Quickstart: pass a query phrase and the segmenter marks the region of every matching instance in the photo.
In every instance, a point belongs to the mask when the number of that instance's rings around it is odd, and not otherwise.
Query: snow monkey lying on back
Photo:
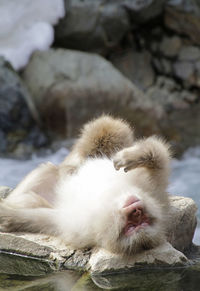
[[[58,167],[50,163],[42,164],[28,175],[5,200],[0,203],[0,226],[3,231],[15,232],[19,231],[44,233],[59,236],[69,245],[75,248],[102,247],[116,253],[131,254],[155,247],[164,241],[166,214],[168,206],[168,196],[165,190],[168,184],[169,164],[170,159],[169,146],[159,138],[153,137],[134,141],[133,134],[128,124],[120,119],[115,119],[109,116],[102,116],[84,126],[80,137],[69,155]]]

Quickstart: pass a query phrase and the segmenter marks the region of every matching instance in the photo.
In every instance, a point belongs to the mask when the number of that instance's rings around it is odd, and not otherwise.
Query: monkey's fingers
[[[116,157],[115,159],[114,157],[113,163],[116,170],[118,170],[123,167],[125,167],[126,163],[124,159],[123,161],[121,158]]]
[[[137,166],[136,162],[132,160],[133,161],[129,160],[130,161],[119,159],[121,160],[114,159],[114,161],[113,161],[115,169],[118,170],[121,168],[124,168],[124,171],[127,172],[131,170],[132,169],[136,168]]]
[[[124,172],[127,172],[134,169],[138,167],[138,163],[135,161],[129,161],[131,162],[127,163],[124,169]]]

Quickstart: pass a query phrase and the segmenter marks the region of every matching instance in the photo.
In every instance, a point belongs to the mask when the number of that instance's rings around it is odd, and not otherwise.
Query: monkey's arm
[[[144,139],[140,140],[131,147],[125,149],[117,153],[114,158],[114,165],[117,171],[118,170],[123,167],[125,172],[128,172],[134,169],[137,169],[137,173],[133,173],[135,176],[134,183],[138,182],[140,187],[144,188],[145,191],[156,192],[158,193],[166,191],[166,186],[167,188],[170,169],[170,154],[169,145],[160,138],[154,136]]]

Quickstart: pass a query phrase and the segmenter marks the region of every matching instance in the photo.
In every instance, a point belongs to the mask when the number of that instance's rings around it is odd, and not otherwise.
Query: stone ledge
[[[89,268],[92,273],[102,273],[106,272],[107,273],[125,270],[134,269],[143,269],[148,266],[148,267],[159,266],[175,266],[180,265],[182,266],[188,263],[188,260],[184,254],[178,251],[172,247],[170,243],[167,242],[162,245],[158,247],[151,250],[145,251],[140,254],[135,255],[130,257],[123,257],[119,255],[109,253],[109,252],[103,249],[100,249],[93,252],[89,261]]]

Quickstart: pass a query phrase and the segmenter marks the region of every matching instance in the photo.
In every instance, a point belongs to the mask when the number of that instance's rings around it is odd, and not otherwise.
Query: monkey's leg
[[[113,118],[105,115],[98,118],[87,123],[82,129],[80,138],[78,139],[71,152],[59,167],[59,174],[64,177],[68,174],[73,174],[87,158],[92,157],[100,157],[104,156],[111,157],[118,151],[133,144],[133,132],[129,126],[126,122],[120,119]]]
[[[124,171],[127,172],[134,169],[138,169],[137,172],[137,179],[134,180],[134,183],[136,180],[140,181],[140,185],[145,188],[149,191],[165,191],[168,183],[169,170],[170,156],[169,145],[161,140],[163,139],[155,137],[149,137],[149,138],[141,140],[137,142],[131,147],[125,149],[117,153],[114,158],[114,165],[116,169],[124,168]],[[136,175],[136,171],[134,174]]]
[[[52,205],[45,199],[39,195],[34,192],[30,191],[31,192],[20,193],[20,195],[10,196],[9,195],[6,199],[2,199],[1,203],[9,207],[16,208],[36,208],[41,207],[52,208]]]
[[[50,207],[50,204],[52,204],[55,197],[55,187],[58,177],[58,167],[50,163],[46,163],[41,165],[25,177],[10,194],[5,200],[5,202],[13,207],[21,207],[21,208],[25,207],[29,208],[40,207]]]
[[[22,232],[43,233],[53,235],[58,235],[58,229],[55,224],[56,218],[58,214],[57,210],[49,208],[45,208],[23,209],[14,209],[6,206],[2,203],[0,203],[0,230],[7,232]]]

